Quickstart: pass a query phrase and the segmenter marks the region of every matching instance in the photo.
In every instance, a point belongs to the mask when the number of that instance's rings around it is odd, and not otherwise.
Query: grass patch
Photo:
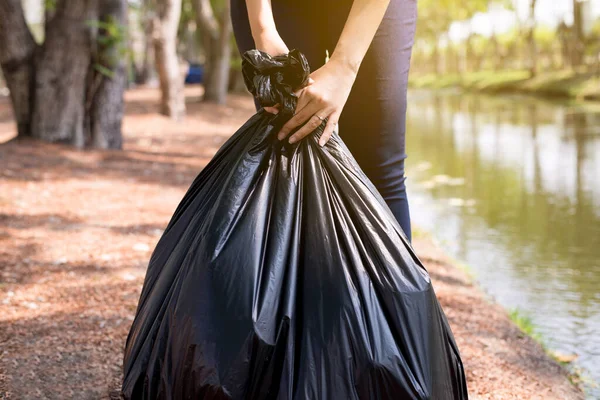
[[[546,348],[544,343],[540,334],[536,330],[531,318],[518,309],[514,308],[516,309],[509,310],[508,314],[511,320],[524,334],[530,337],[540,344],[545,350]]]
[[[571,354],[562,354],[548,348],[541,335],[537,330],[531,318],[520,310],[515,308],[516,309],[509,310],[508,314],[511,321],[526,335],[530,337],[537,342],[548,356],[563,367],[567,372],[568,378],[571,383],[576,386],[579,386],[586,381],[583,373],[580,369],[573,366],[572,363],[577,359],[577,355]]]
[[[582,100],[600,100],[600,77],[592,72],[584,70],[567,70],[543,72],[531,79],[528,70],[513,70],[509,71],[483,71],[471,72],[460,75],[456,74],[450,74],[438,76],[433,74],[410,76],[409,85],[414,88],[440,89],[451,88],[458,88],[466,90],[493,93],[522,93],[550,97],[568,98]]]
[[[422,229],[418,227],[413,226],[411,229],[412,238],[415,239],[424,239],[431,238],[431,234],[429,232]]]
[[[575,386],[580,387],[584,384],[588,385],[592,381],[588,379],[583,371],[572,364],[577,359],[577,355],[571,354],[562,354],[552,350],[546,344],[542,336],[538,331],[531,317],[519,309],[515,308],[507,311],[510,319],[519,329],[524,335],[528,336],[538,343],[546,354],[549,357],[562,366],[566,372],[569,382]],[[471,283],[475,281],[476,275],[472,267],[454,258],[446,253],[446,257],[448,258],[451,265],[465,273]],[[418,239],[426,239],[431,240],[439,246],[435,238],[430,232],[426,231],[419,227],[413,226],[413,238]]]

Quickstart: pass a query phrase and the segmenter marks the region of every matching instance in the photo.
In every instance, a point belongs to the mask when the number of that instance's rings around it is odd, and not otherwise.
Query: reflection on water
[[[413,218],[416,224],[434,233],[451,253],[471,266],[481,286],[504,306],[522,310],[529,315],[550,347],[562,353],[578,353],[577,365],[586,368],[588,376],[600,383],[600,109],[583,110],[575,106],[559,105],[518,97],[499,97],[418,91],[410,93],[408,116],[408,174]],[[590,396],[600,399],[600,389],[588,388]]]

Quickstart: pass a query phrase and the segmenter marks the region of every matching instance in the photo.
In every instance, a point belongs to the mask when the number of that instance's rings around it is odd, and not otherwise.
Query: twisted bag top
[[[276,139],[277,129],[293,112],[296,101],[293,91],[304,84],[310,72],[305,57],[296,50],[285,56],[272,57],[257,50],[244,54],[243,71],[247,86],[264,106],[282,105],[278,116],[259,110],[228,140],[196,178],[181,201],[151,256],[138,306],[125,348],[123,394],[126,399],[213,400],[466,400],[467,396],[464,372],[456,344],[427,274],[381,196],[363,173],[337,133],[321,148],[316,139],[322,128],[292,146]]]
[[[282,113],[293,114],[296,106],[297,98],[293,91],[304,86],[310,73],[309,65],[304,55],[297,50],[291,50],[289,54],[273,57],[266,53],[258,50],[251,50],[244,53],[242,61],[242,71],[247,88],[258,100],[263,107],[280,104]]]

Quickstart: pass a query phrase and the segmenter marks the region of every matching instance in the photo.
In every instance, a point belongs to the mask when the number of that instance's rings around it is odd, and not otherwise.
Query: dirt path
[[[176,206],[190,183],[224,141],[252,112],[252,102],[245,96],[232,96],[227,106],[200,105],[194,100],[200,93],[198,89],[188,89],[189,116],[184,123],[173,123],[156,114],[157,91],[145,89],[128,92],[124,151],[79,151],[60,146],[27,141],[0,145],[0,354],[0,399],[87,399],[118,398],[123,344],[134,313],[149,256]],[[563,370],[547,358],[537,343],[521,335],[498,306],[488,303],[460,271],[453,267],[428,239],[417,239],[416,247],[429,268],[438,294],[452,325],[466,365],[472,399],[579,399],[582,395],[570,385]],[[0,99],[0,141],[15,134],[6,99]]]

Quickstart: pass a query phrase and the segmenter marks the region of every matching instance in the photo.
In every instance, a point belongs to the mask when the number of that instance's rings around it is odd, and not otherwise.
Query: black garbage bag
[[[467,399],[464,370],[450,328],[437,300],[428,275],[384,201],[366,177],[336,133],[324,147],[317,145],[323,126],[295,145],[278,141],[275,134],[292,113],[296,99],[292,92],[308,78],[308,65],[303,55],[296,51],[274,58],[255,50],[244,54],[243,70],[248,87],[264,105],[280,104],[283,110],[277,116],[262,110],[245,123],[224,145],[192,183],[153,252],[146,275],[136,316],[127,339],[124,361],[123,396],[128,399],[248,399],[342,400]]]

